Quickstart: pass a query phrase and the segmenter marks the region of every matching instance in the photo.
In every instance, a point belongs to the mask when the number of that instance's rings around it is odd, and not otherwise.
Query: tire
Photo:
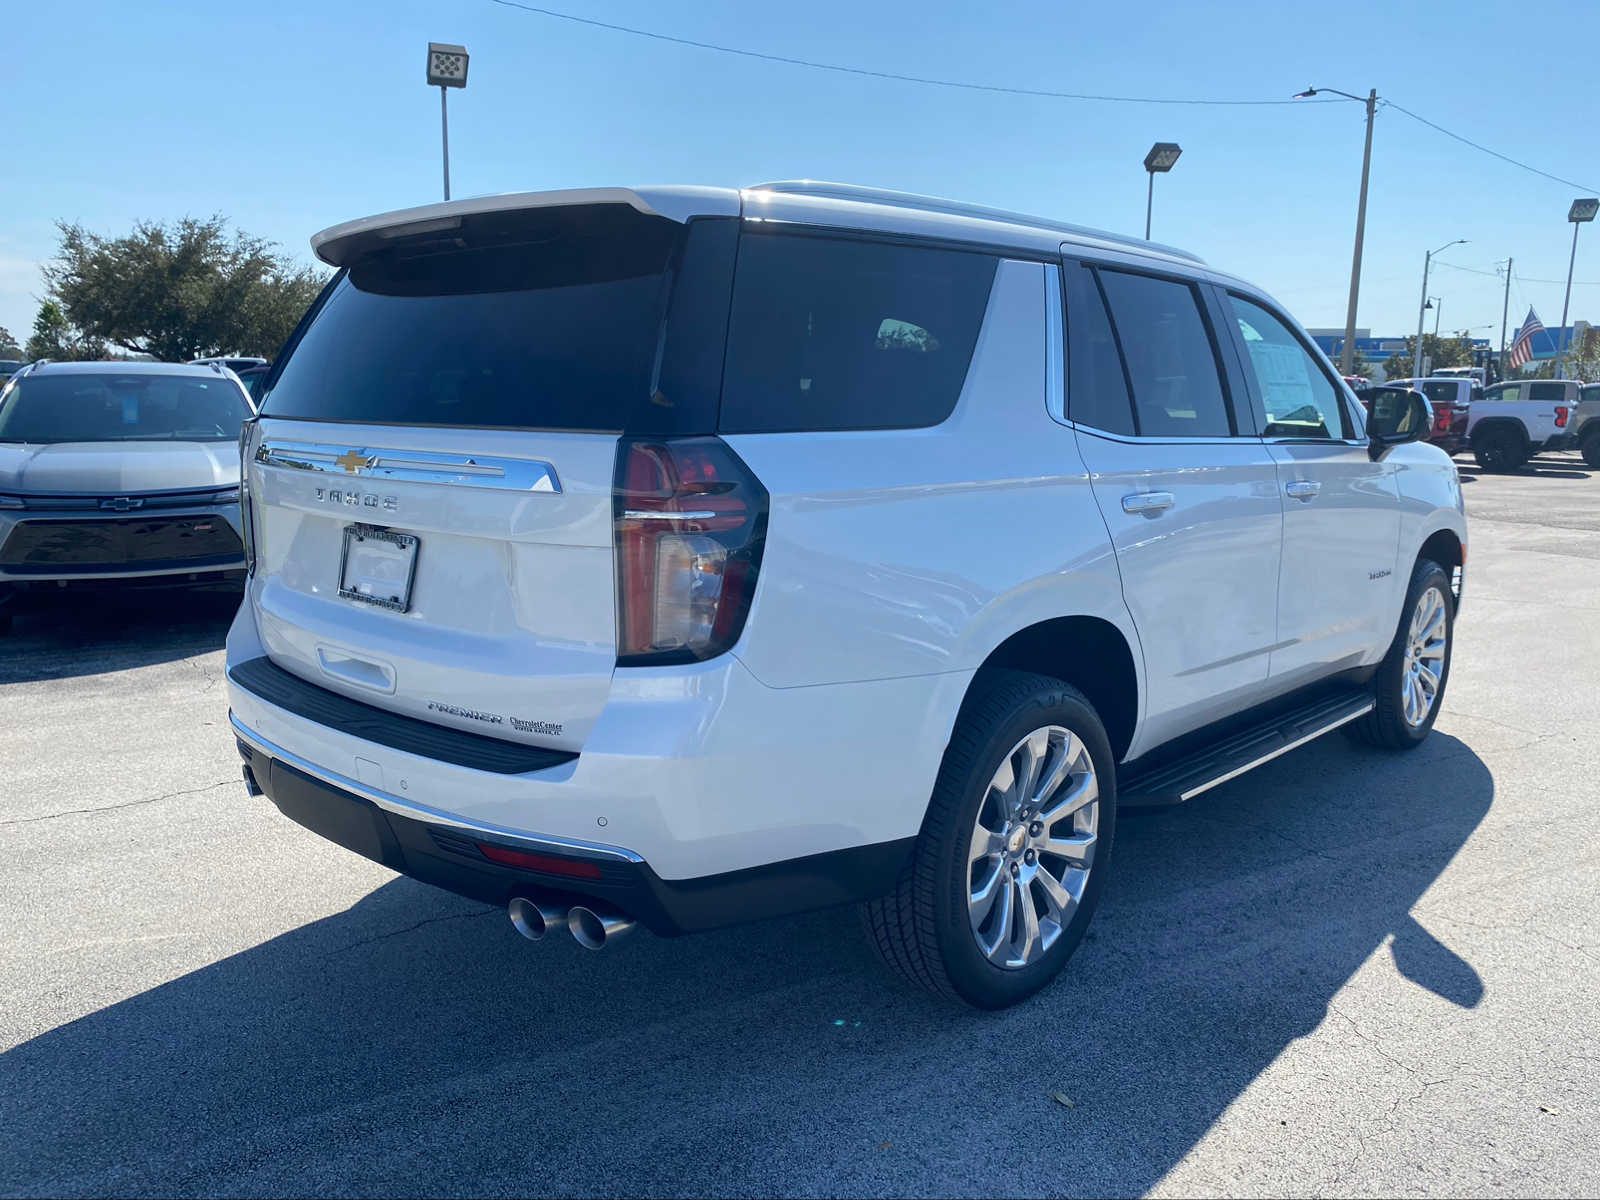
[[[1600,468],[1600,433],[1586,437],[1581,446],[1581,453],[1585,464],[1592,468]]]
[[[1425,558],[1414,567],[1395,637],[1373,680],[1375,708],[1349,727],[1353,735],[1367,744],[1390,749],[1410,749],[1420,744],[1432,729],[1442,705],[1448,683],[1453,647],[1454,603],[1445,568]],[[1435,662],[1438,682],[1421,720],[1414,720],[1415,708],[1408,710],[1407,677],[1412,674],[1413,621],[1421,611],[1423,597],[1435,592],[1443,627],[1444,645],[1436,648],[1429,638],[1417,644],[1440,651],[1439,656],[1421,655],[1422,663]],[[1417,682],[1418,694],[1424,689]]]
[[[867,938],[887,965],[909,980],[937,994],[992,1011],[1018,1003],[1052,982],[1085,934],[1103,887],[1116,824],[1115,760],[1102,721],[1080,691],[1055,678],[1009,670],[992,670],[979,675],[962,706],[910,861],[890,894],[864,903],[860,908]],[[1026,773],[1030,757],[1037,763],[1032,774],[1052,780],[1065,765],[1059,787],[1037,793],[1044,801],[1027,816],[1047,818],[1008,824],[996,775]],[[994,880],[988,907],[974,893],[974,877]],[[1046,845],[1073,846],[1071,859],[1042,849]],[[1036,915],[1030,930],[1023,908],[1024,900]],[[981,937],[993,943],[994,953],[986,956]],[[981,837],[988,852],[973,856]]]
[[[1484,470],[1496,472],[1511,472],[1519,469],[1527,462],[1528,454],[1525,445],[1517,435],[1508,429],[1492,429],[1475,441],[1473,452],[1477,465]]]

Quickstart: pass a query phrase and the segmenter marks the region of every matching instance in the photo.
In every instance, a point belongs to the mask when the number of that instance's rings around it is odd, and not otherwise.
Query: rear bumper
[[[275,756],[275,746],[308,773],[398,814],[548,844],[623,847],[664,881],[689,881],[914,838],[920,830],[948,738],[972,672],[792,688],[768,688],[731,653],[696,665],[616,670],[589,735],[556,763],[530,742],[483,738],[467,723],[400,721],[381,695],[324,675],[307,681],[364,711],[304,703],[290,692],[260,687],[247,664],[268,655],[257,626],[248,594],[228,635],[228,699],[237,735]],[[531,750],[547,756],[544,763],[518,757]]]
[[[572,904],[585,900],[607,902],[661,936],[673,936],[869,898],[892,888],[910,853],[914,839],[850,848],[696,879],[664,880],[637,855],[616,847],[528,837],[405,811],[406,802],[394,797],[368,798],[352,780],[346,788],[312,773],[310,765],[255,736],[234,717],[233,724],[248,777],[287,817],[334,843],[420,881],[493,905],[504,906],[516,895]],[[519,853],[540,866],[506,866],[488,857],[497,850]]]

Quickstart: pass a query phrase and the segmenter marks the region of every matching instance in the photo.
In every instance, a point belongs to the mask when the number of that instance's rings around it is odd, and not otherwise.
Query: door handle
[[[1288,496],[1299,500],[1308,502],[1319,494],[1321,489],[1321,482],[1306,480],[1299,480],[1288,483],[1285,487],[1285,491]]]
[[[1123,512],[1130,514],[1137,514],[1153,517],[1172,507],[1176,501],[1174,495],[1169,492],[1147,492],[1124,496],[1121,501]]]

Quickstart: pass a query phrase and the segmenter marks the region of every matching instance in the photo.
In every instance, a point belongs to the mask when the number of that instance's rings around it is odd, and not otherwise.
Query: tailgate
[[[267,418],[255,432],[250,479],[258,561],[251,591],[263,644],[278,665],[326,688],[392,711],[501,738],[577,750],[605,702],[616,657],[611,481],[617,437],[608,435],[332,426]]]

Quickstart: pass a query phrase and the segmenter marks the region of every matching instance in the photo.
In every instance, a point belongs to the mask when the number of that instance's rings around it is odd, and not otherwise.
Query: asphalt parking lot
[[[227,601],[104,598],[22,617],[0,647],[0,1129],[0,1192],[10,1195],[539,1194],[1595,1194],[1600,1184],[1600,476],[1574,455],[1547,455],[1516,476],[1479,475],[1462,460],[1473,537],[1453,670],[1438,731],[1418,752],[1398,758],[1328,737],[1174,810],[1124,821],[1101,915],[1062,982],[1014,1011],[984,1016],[901,987],[875,965],[847,909],[671,941],[641,933],[598,955],[560,937],[533,946],[515,935],[503,914],[399,877],[302,831],[241,786],[221,678]]]

